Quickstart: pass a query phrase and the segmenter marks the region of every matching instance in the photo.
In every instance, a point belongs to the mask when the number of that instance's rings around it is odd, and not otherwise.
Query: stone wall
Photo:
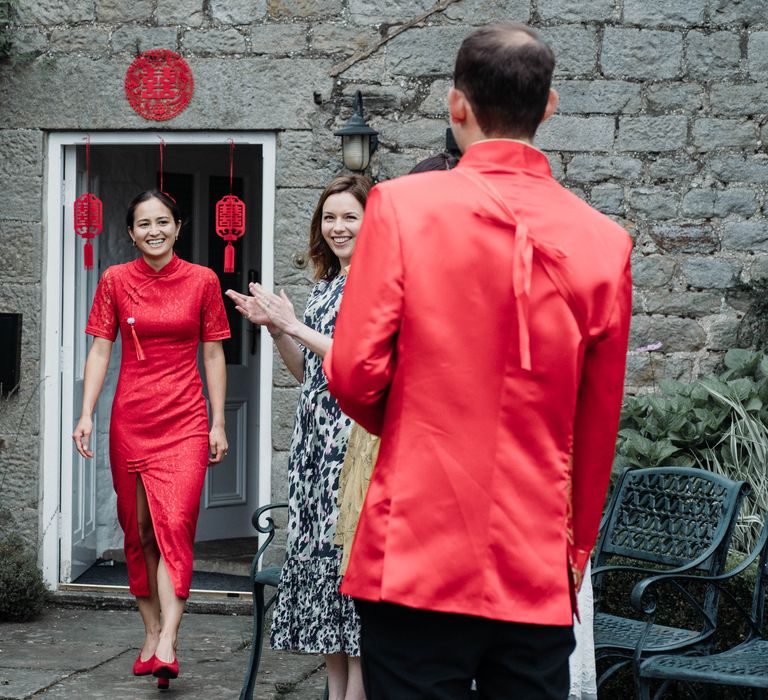
[[[0,310],[25,312],[23,391],[0,420],[0,429],[30,401],[22,438],[25,449],[14,454],[6,489],[29,505],[23,527],[34,533],[39,456],[38,403],[33,395],[40,380],[41,253],[43,237],[43,154],[46,131],[62,129],[253,129],[278,131],[275,251],[275,279],[301,307],[309,286],[308,273],[293,263],[304,247],[308,219],[319,189],[339,169],[339,143],[331,133],[349,117],[355,89],[363,90],[368,121],[380,132],[381,145],[371,167],[377,178],[400,176],[422,157],[441,149],[446,121],[444,102],[456,49],[472,26],[503,18],[532,23],[551,41],[558,58],[556,85],[562,98],[559,113],[541,129],[538,144],[549,153],[555,175],[570,188],[625,225],[636,239],[634,266],[636,289],[632,348],[661,340],[661,351],[629,353],[628,387],[633,390],[663,376],[685,379],[712,370],[724,350],[736,344],[739,325],[755,299],[748,289],[768,281],[768,229],[765,224],[768,159],[763,146],[768,98],[768,17],[762,0],[442,0],[426,20],[400,33],[403,24],[434,8],[433,0],[178,0],[15,0],[14,54],[0,66]],[[157,47],[179,50],[195,75],[195,96],[185,112],[168,123],[148,123],[135,114],[123,97],[123,76],[136,51]],[[296,396],[295,385],[277,361],[274,396],[275,496],[284,496],[283,472]]]

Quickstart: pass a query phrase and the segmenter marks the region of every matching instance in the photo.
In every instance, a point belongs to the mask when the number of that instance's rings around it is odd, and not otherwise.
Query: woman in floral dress
[[[359,622],[351,599],[339,593],[341,549],[333,543],[338,515],[337,499],[340,473],[352,424],[328,391],[321,360],[330,347],[336,319],[370,184],[362,175],[338,176],[323,192],[311,219],[309,248],[316,281],[308,300],[302,322],[296,318],[293,306],[284,291],[274,295],[256,283],[249,286],[251,297],[228,290],[227,295],[235,302],[240,313],[254,323],[266,326],[288,370],[302,383],[289,456],[289,518],[286,561],[283,567],[270,638],[273,648],[325,655],[330,700],[364,700],[359,654]]]

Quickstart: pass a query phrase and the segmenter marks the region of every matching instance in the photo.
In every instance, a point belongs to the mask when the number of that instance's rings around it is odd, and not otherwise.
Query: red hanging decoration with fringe
[[[246,210],[244,202],[232,193],[233,173],[234,141],[230,139],[230,164],[230,194],[225,196],[216,203],[215,218],[216,233],[227,242],[224,253],[224,273],[233,273],[235,269],[235,250],[232,242],[244,235],[245,231]]]
[[[103,228],[103,220],[102,201],[92,193],[86,192],[78,197],[74,203],[74,230],[77,235],[85,239],[84,254],[84,266],[86,270],[92,270],[94,266],[93,248],[91,240],[100,234]],[[90,137],[86,137],[86,189],[90,191]]]

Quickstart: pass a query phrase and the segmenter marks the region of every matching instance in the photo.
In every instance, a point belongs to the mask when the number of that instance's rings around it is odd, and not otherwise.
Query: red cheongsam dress
[[[212,270],[185,261],[175,256],[158,272],[141,259],[107,268],[98,284],[85,332],[114,342],[119,329],[122,340],[122,362],[111,415],[110,434],[110,459],[119,520],[123,533],[131,594],[146,597],[151,593],[137,526],[137,477],[143,481],[156,539],[178,597],[188,598],[192,572],[193,548],[200,498],[208,463],[208,419],[197,362],[199,342],[220,340],[231,337],[218,279]]]

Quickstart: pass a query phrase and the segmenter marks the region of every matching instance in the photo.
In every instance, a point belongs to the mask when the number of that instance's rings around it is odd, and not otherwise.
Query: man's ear
[[[548,120],[555,112],[559,102],[559,95],[554,89],[550,89],[546,106],[544,114],[541,122]]]
[[[452,86],[449,90],[447,98],[450,119],[452,123],[462,124],[466,121],[468,104],[464,93]]]

